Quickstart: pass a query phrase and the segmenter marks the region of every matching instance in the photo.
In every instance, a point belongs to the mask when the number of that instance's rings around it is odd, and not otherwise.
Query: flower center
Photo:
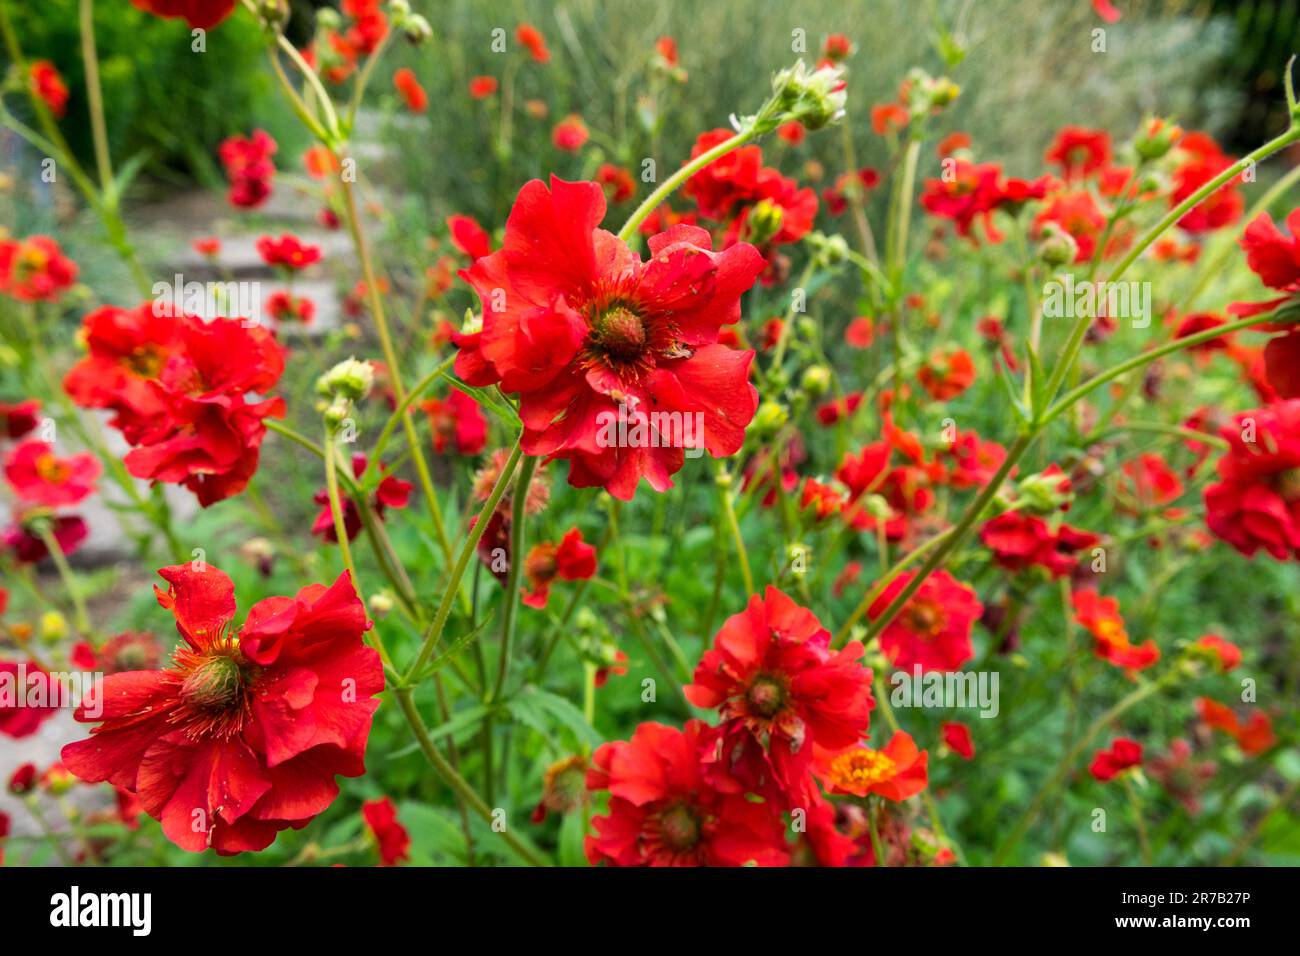
[[[935,637],[941,629],[944,621],[944,617],[942,609],[932,601],[918,601],[907,612],[908,625],[909,629],[925,637]]]
[[[145,345],[137,348],[126,357],[126,364],[134,373],[143,378],[156,378],[161,370],[164,359],[161,351],[156,345]]]
[[[772,717],[780,711],[784,703],[785,694],[782,686],[774,678],[763,676],[756,679],[750,686],[747,693],[747,701],[752,712],[766,718]]]
[[[613,358],[625,360],[637,359],[645,350],[649,338],[641,315],[623,305],[615,305],[599,315],[593,325],[592,334],[594,343],[601,350]]]
[[[204,711],[224,711],[242,699],[244,688],[244,677],[238,662],[232,657],[223,653],[205,657],[185,678],[180,690],[181,699],[191,707]]]
[[[701,821],[695,812],[686,803],[680,803],[663,812],[660,818],[661,834],[664,844],[675,850],[688,850],[697,844],[701,835]]]
[[[37,457],[34,465],[37,475],[43,480],[50,483],[61,484],[67,481],[70,476],[70,469],[52,454],[46,452]]]
[[[839,784],[860,786],[871,785],[889,779],[895,772],[896,764],[891,758],[881,752],[859,747],[848,751],[833,759],[830,769],[833,777]]]
[[[1276,480],[1276,489],[1285,501],[1291,502],[1300,499],[1300,468],[1292,468],[1280,473]]]

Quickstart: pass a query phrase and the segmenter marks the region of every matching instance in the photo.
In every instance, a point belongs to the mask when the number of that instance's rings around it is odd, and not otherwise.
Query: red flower
[[[446,224],[453,244],[463,253],[474,261],[492,253],[492,241],[487,231],[472,217],[458,214],[447,217]]]
[[[783,123],[777,130],[777,135],[784,141],[792,145],[797,145],[802,143],[806,137],[806,130],[802,124],[796,121]]]
[[[34,787],[36,778],[36,766],[29,762],[17,767],[12,773],[8,782],[8,789],[11,794],[22,795],[27,793]]]
[[[587,141],[589,137],[589,132],[581,117],[576,114],[570,114],[554,127],[552,134],[552,142],[559,149],[572,152],[579,150]]]
[[[19,439],[35,429],[38,423],[41,406],[39,400],[29,399],[13,404],[0,402],[0,438]]]
[[[174,613],[184,644],[176,650],[173,669],[110,674],[103,684],[103,722],[87,740],[64,746],[61,759],[71,772],[87,782],[110,782],[139,796],[144,811],[162,822],[163,831],[178,847],[197,852],[211,846],[223,855],[265,848],[282,828],[300,828],[329,806],[338,792],[335,775],[358,776],[364,773],[364,750],[384,680],[378,653],[362,642],[370,622],[346,572],[330,588],[313,584],[292,597],[272,597],[253,605],[241,629],[232,627],[236,611],[233,582],[217,568],[184,565],[161,569],[169,590],[155,589],[160,604]],[[84,705],[74,716],[87,723]]]
[[[1149,510],[1170,504],[1183,495],[1184,486],[1177,473],[1171,469],[1161,456],[1153,453],[1143,453],[1135,459],[1126,462],[1121,470],[1131,484],[1131,490],[1141,510]]]
[[[62,702],[62,698],[46,700],[43,705],[29,705],[28,693],[35,679],[51,682],[52,689],[60,687],[39,667],[30,661],[24,664],[0,659],[0,683],[8,686],[9,690],[0,696],[0,735],[20,739],[35,733],[45,721],[54,714]]]
[[[271,181],[276,173],[272,158],[277,150],[277,143],[264,131],[256,129],[250,137],[232,136],[223,141],[218,148],[218,154],[230,183],[228,201],[236,207],[255,208],[263,204],[271,193]]]
[[[947,135],[936,144],[935,151],[940,158],[951,156],[959,150],[971,148],[972,138],[966,132],[956,131]]]
[[[907,670],[919,665],[923,671],[955,670],[975,655],[970,639],[973,626],[983,612],[983,607],[972,588],[954,579],[947,571],[939,570],[928,576],[900,612],[880,633],[881,648],[894,666]],[[868,614],[873,620],[881,614],[917,573],[908,570],[893,580],[869,608]]]
[[[192,29],[209,29],[221,23],[233,11],[239,0],[132,0],[133,4],[139,9],[163,18],[184,18]]]
[[[941,730],[944,743],[954,752],[966,760],[972,759],[976,753],[969,727],[963,723],[950,721],[942,723]]]
[[[1169,197],[1169,208],[1174,208],[1237,161],[1222,152],[1212,138],[1203,133],[1191,132],[1183,136],[1177,145],[1182,162],[1173,170],[1173,188]],[[1202,200],[1178,220],[1178,226],[1186,232],[1195,234],[1214,230],[1237,221],[1243,215],[1244,199],[1237,188],[1237,181],[1231,181]]]
[[[679,61],[677,44],[674,38],[670,36],[661,36],[656,41],[655,46],[656,52],[664,64],[670,67],[674,67],[678,65]]]
[[[918,379],[933,399],[947,401],[961,394],[973,383],[975,376],[975,367],[970,355],[961,347],[951,346],[944,349],[935,349],[918,372]]]
[[[1109,750],[1102,749],[1096,753],[1089,769],[1094,778],[1101,782],[1107,782],[1123,771],[1141,765],[1143,748],[1141,744],[1128,738],[1114,738]]]
[[[957,489],[981,488],[991,480],[1001,466],[1006,456],[1006,449],[995,441],[983,439],[973,431],[955,433],[954,439],[946,448],[942,448],[936,456],[941,465],[946,465],[946,472],[941,480],[951,487]]]
[[[546,63],[551,59],[543,36],[536,28],[527,23],[522,23],[517,26],[515,37],[518,43],[525,48],[536,62]]]
[[[1054,528],[1042,518],[1023,512],[1008,512],[987,521],[980,531],[981,542],[992,551],[997,564],[1016,572],[1035,566],[1045,568],[1054,579],[1072,573],[1078,565],[1076,552],[1094,547],[1101,540],[1098,536],[1061,523]]]
[[[1147,770],[1151,777],[1159,781],[1169,794],[1176,799],[1193,815],[1199,814],[1201,807],[1200,794],[1217,773],[1217,764],[1212,761],[1192,761],[1192,746],[1187,740],[1179,738],[1171,741],[1168,753],[1154,756],[1148,761]]]
[[[557,580],[585,580],[594,576],[597,564],[595,547],[585,542],[579,529],[573,527],[564,536],[559,544],[544,542],[533,547],[526,556],[523,570],[528,586],[522,590],[524,605],[536,608],[544,608],[548,602],[550,585]]]
[[[469,85],[469,93],[472,99],[479,100],[484,99],[494,94],[498,88],[498,82],[495,77],[488,75],[481,75],[471,78]]]
[[[203,237],[193,240],[191,244],[193,249],[200,255],[206,258],[213,258],[218,257],[222,249],[222,241],[217,237]]]
[[[609,813],[592,818],[595,834],[585,837],[587,859],[594,865],[603,861],[616,866],[700,866],[781,865],[788,858],[781,819],[765,804],[751,801],[744,794],[724,792],[709,784],[700,766],[700,755],[709,731],[702,722],[691,720],[682,731],[658,723],[641,723],[629,741],[608,742],[596,750],[586,779],[589,791],[609,790]]]
[[[15,515],[15,520],[0,532],[0,545],[12,552],[13,557],[20,563],[35,564],[45,559],[49,554],[48,547],[37,529],[43,524],[48,528],[60,550],[65,556],[74,553],[88,536],[87,526],[81,517],[73,515],[54,515],[39,509],[32,512]]]
[[[873,129],[878,135],[882,135],[899,130],[906,126],[909,120],[908,110],[902,105],[894,103],[874,105],[871,109],[871,124]]]
[[[269,315],[279,323],[295,323],[307,325],[314,320],[316,308],[315,303],[308,297],[295,297],[287,290],[277,290],[268,297],[265,303],[265,307]]]
[[[22,301],[56,301],[64,290],[72,286],[78,273],[78,266],[63,255],[59,244],[49,237],[37,235],[20,240],[0,240],[0,293]]]
[[[727,619],[704,654],[684,694],[698,708],[718,708],[724,723],[718,728],[722,746],[716,757],[722,773],[761,793],[773,782],[790,806],[805,806],[816,794],[808,775],[814,744],[836,751],[859,742],[868,728],[873,701],[870,670],[858,663],[864,648],[854,641],[838,652],[830,650],[830,634],[810,611],[769,585],[763,597],[752,596],[745,611]]]
[[[1233,303],[1227,310],[1234,315],[1247,317],[1274,310],[1292,301],[1300,292],[1300,209],[1296,209],[1286,218],[1290,236],[1282,234],[1267,213],[1262,213],[1248,225],[1239,242],[1246,252],[1248,265],[1267,286],[1285,293],[1282,297],[1255,303]],[[1300,334],[1292,325],[1268,324],[1259,327],[1285,333],[1271,339],[1264,351],[1264,368],[1268,383],[1283,398],[1300,398]]]
[[[123,461],[134,476],[188,486],[205,506],[241,491],[256,468],[266,419],[284,414],[280,398],[249,404],[247,393],[263,393],[275,385],[284,369],[284,352],[265,328],[245,326],[244,320],[219,318],[209,322],[185,314],[174,318],[146,303],[133,312],[107,307],[87,316],[84,323],[90,355],[70,371],[63,385],[77,403],[87,407],[112,409],[117,415],[112,422],[134,447]]]
[[[1230,446],[1218,463],[1219,481],[1205,488],[1206,520],[1209,530],[1249,557],[1262,548],[1279,561],[1300,554],[1300,397],[1236,415],[1232,424],[1226,425],[1219,434]]]
[[[63,458],[56,457],[53,445],[39,440],[28,440],[14,447],[5,464],[5,475],[15,493],[24,500],[49,507],[77,504],[95,491],[95,482],[103,469],[99,461],[90,453],[79,453]]]
[[[820,424],[828,426],[833,425],[842,419],[851,416],[861,404],[864,395],[860,392],[846,394],[843,398],[826,402],[817,408],[816,415]]]
[[[823,45],[822,55],[824,59],[837,64],[848,58],[853,53],[853,43],[845,34],[834,33],[827,36]]]
[[[603,163],[597,171],[596,180],[603,186],[608,201],[615,203],[622,203],[633,197],[636,191],[635,182],[630,172],[624,167]]]
[[[1113,4],[1110,0],[1091,0],[1094,11],[1107,23],[1114,23],[1119,21],[1121,17],[1121,13]]]
[[[427,111],[429,103],[427,93],[419,82],[413,70],[408,67],[402,67],[394,72],[393,78],[394,84],[409,111],[413,113],[423,113]]]
[[[917,748],[911,736],[902,731],[896,731],[882,750],[874,750],[861,743],[836,752],[816,747],[816,772],[829,792],[863,797],[873,794],[895,801],[906,800],[924,790],[928,781],[928,753]]]
[[[263,236],[257,240],[256,247],[259,254],[268,266],[281,267],[291,271],[303,270],[321,260],[321,247],[301,243],[299,239],[289,234],[284,234],[277,240],[269,236]]]
[[[385,472],[381,463],[377,469],[381,477],[371,497],[371,508],[378,520],[382,520],[387,508],[401,509],[407,506],[414,485]],[[337,531],[334,523],[327,489],[319,489],[314,497],[314,502],[322,507],[313,524],[311,532],[326,541],[338,542]],[[349,497],[341,497],[341,507],[344,527],[349,541],[354,539],[362,527],[361,517],[354,501]],[[352,459],[352,467],[355,478],[360,482],[366,480],[367,460],[364,454],[355,454]]]
[[[1107,220],[1090,193],[1079,191],[1058,194],[1052,197],[1039,212],[1033,222],[1032,230],[1035,237],[1040,236],[1046,223],[1053,223],[1071,236],[1077,244],[1078,249],[1074,262],[1081,263],[1091,261]]]
[[[156,386],[165,364],[180,347],[181,331],[179,324],[169,315],[156,311],[150,303],[131,311],[106,306],[88,314],[83,321],[83,331],[89,355],[72,368],[64,379],[64,389],[78,405],[87,408],[106,408],[116,413],[110,424],[124,433],[128,441],[134,442],[159,422],[167,413],[166,397]]]
[[[386,866],[394,866],[409,859],[410,838],[408,830],[398,821],[396,807],[388,796],[381,799],[364,802],[362,809],[362,815],[366,825],[375,839],[378,847],[381,865]]]
[[[1194,647],[1203,652],[1214,661],[1216,666],[1221,672],[1226,673],[1236,668],[1242,660],[1242,651],[1237,645],[1216,634],[1206,634],[1196,641]]]
[[[1108,166],[1111,156],[1110,134],[1103,130],[1095,130],[1072,126],[1066,126],[1059,131],[1054,141],[1045,152],[1044,157],[1048,162],[1058,164],[1064,177],[1068,182],[1086,178]]]
[[[1134,646],[1131,642],[1119,611],[1119,601],[1113,597],[1101,598],[1095,589],[1083,589],[1072,593],[1072,602],[1077,622],[1090,632],[1095,640],[1094,652],[1097,657],[1130,671],[1140,670],[1150,666],[1159,660],[1160,653],[1154,642],[1149,639],[1140,646]]]
[[[570,483],[579,487],[602,486],[616,497],[629,501],[642,475],[658,490],[666,490],[684,458],[684,447],[703,447],[717,458],[736,453],[757,407],[757,391],[747,380],[753,353],[716,345],[721,328],[739,320],[740,296],[752,285],[764,262],[755,248],[743,243],[714,254],[707,231],[682,224],[649,239],[650,261],[644,262],[613,235],[596,228],[606,208],[599,184],[566,182],[553,177],[550,189],[536,179],[523,187],[507,222],[503,247],[462,274],[478,292],[484,310],[482,332],[458,337],[457,373],[471,385],[499,383],[505,391],[519,393],[524,453],[570,460]],[[630,448],[609,440],[621,408]],[[655,424],[655,441],[633,429],[639,422],[643,433]],[[702,424],[687,436],[685,422]],[[651,419],[646,409],[671,417]]]
[[[1245,754],[1255,755],[1271,748],[1277,742],[1268,715],[1259,710],[1252,710],[1248,723],[1242,724],[1236,713],[1226,706],[1204,697],[1196,700],[1196,707],[1203,721],[1211,727],[1222,731],[1234,738]]]
[[[823,521],[840,512],[846,502],[845,497],[841,489],[810,477],[804,479],[800,497],[800,511],[811,510],[816,520]]]
[[[450,450],[462,455],[476,455],[482,452],[486,446],[488,430],[487,420],[476,401],[462,390],[452,388],[446,399],[429,399],[421,403],[421,407],[429,417],[435,453],[443,454]]]
[[[44,102],[55,117],[59,119],[65,117],[69,95],[66,84],[54,64],[47,60],[33,60],[28,68],[32,92]]]

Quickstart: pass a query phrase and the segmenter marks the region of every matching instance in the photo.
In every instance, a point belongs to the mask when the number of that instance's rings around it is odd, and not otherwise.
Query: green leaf
[[[557,724],[568,729],[582,742],[594,747],[603,742],[603,738],[586,720],[581,711],[567,700],[555,694],[530,685],[526,687],[509,702],[508,709],[515,718],[544,736],[549,736]]]

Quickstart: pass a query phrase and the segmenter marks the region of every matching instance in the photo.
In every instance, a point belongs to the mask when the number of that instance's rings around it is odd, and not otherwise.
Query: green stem
[[[731,477],[720,463],[715,463],[715,484],[718,490],[718,497],[724,518],[730,530],[747,595],[756,594],[755,585],[746,550],[745,542],[739,526],[730,493]]]
[[[88,106],[92,130],[92,136],[101,189],[108,196],[113,183],[113,175],[109,150],[93,22],[93,0],[80,0],[79,11],[81,42]]]
[[[524,456],[513,495],[511,522],[511,549],[503,602],[501,641],[496,681],[487,703],[501,699],[510,664],[516,614],[519,601],[519,584],[520,570],[524,564],[526,509],[528,489],[540,459],[533,456]]]
[[[360,584],[351,553],[343,509],[340,500],[335,437],[328,425],[325,430],[325,447],[327,451],[324,457],[325,473],[329,504],[340,552],[346,569],[350,575],[353,586],[360,592]]]
[[[84,599],[78,582],[64,554],[52,532],[48,529],[41,529],[40,535],[59,574],[74,608],[74,620],[79,633],[84,637],[91,638],[93,634]]]

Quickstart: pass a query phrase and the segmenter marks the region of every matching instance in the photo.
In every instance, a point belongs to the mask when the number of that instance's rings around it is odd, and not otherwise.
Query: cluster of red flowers
[[[255,471],[268,417],[282,417],[285,403],[279,398],[250,401],[249,394],[264,393],[276,385],[284,369],[284,352],[265,328],[247,326],[241,319],[218,318],[208,322],[149,303],[130,311],[107,305],[87,315],[82,325],[89,354],[66,375],[63,388],[81,407],[109,409],[115,415],[111,421],[133,447],[124,459],[128,472],[137,477],[186,486],[206,506],[242,491]]]
[[[874,705],[871,672],[860,663],[863,648],[857,641],[832,651],[831,636],[811,612],[771,586],[762,597],[754,596],[745,610],[726,621],[699,664],[685,695],[694,706],[718,710],[722,722],[713,727],[695,719],[680,730],[655,723],[641,723],[630,740],[605,744],[595,752],[586,778],[589,791],[609,791],[608,812],[592,819],[596,833],[585,842],[589,860],[614,865],[780,865],[799,860],[827,866],[872,865],[875,861],[858,799],[873,795],[898,802],[917,794],[927,783],[927,757],[905,733],[897,732],[882,750],[864,744]]]
[[[696,202],[699,217],[716,222],[725,247],[741,242],[754,243],[770,262],[762,277],[765,284],[777,281],[782,271],[777,247],[799,241],[811,230],[818,208],[817,194],[771,167],[764,166],[761,148],[755,145],[747,145],[732,151],[692,175],[683,188],[684,193]],[[720,128],[699,135],[692,149],[691,159],[696,159],[733,135],[731,130]]]
[[[100,700],[83,702],[75,717],[85,723],[102,706],[102,720],[88,739],[65,746],[61,757],[69,771],[87,782],[107,781],[137,796],[144,811],[161,822],[166,837],[188,851],[212,848],[223,854],[262,849],[284,828],[301,828],[332,803],[339,790],[334,777],[363,775],[365,747],[384,680],[379,654],[362,641],[371,624],[346,572],[331,586],[311,585],[292,597],[271,597],[252,606],[242,627],[234,628],[236,608],[233,582],[222,572],[205,565],[182,565],[160,569],[168,590],[156,589],[159,604],[173,613],[183,642],[167,670],[137,670],[107,676]]]
[[[248,137],[236,135],[228,138],[219,145],[218,154],[230,184],[228,199],[232,205],[245,208],[258,208],[270,197],[275,169],[272,159],[278,148],[274,139],[263,130],[257,129]]]
[[[238,0],[131,0],[135,7],[160,17],[184,19],[192,29],[209,29],[216,26],[229,16],[238,4]]]

